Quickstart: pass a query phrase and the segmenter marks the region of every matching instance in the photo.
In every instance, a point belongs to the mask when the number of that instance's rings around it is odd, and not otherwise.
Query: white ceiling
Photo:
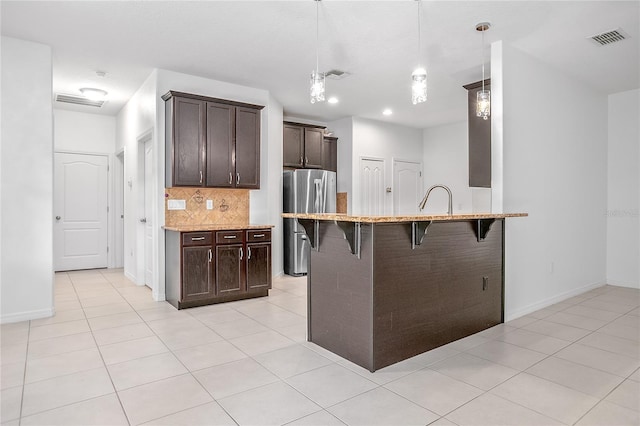
[[[481,79],[480,33],[474,31],[477,23],[488,20],[493,26],[485,35],[487,43],[502,40],[604,93],[614,93],[639,87],[640,1],[495,1],[422,1],[422,27],[423,53],[429,75],[429,101],[415,107],[410,100],[410,74],[417,64],[417,3],[412,0],[378,1],[349,1],[325,0],[320,3],[320,71],[338,68],[352,74],[340,81],[327,80],[327,95],[340,98],[339,104],[310,104],[308,95],[309,75],[315,64],[315,1],[201,1],[197,2],[115,1],[1,1],[2,35],[49,44],[53,50],[53,83],[55,92],[77,94],[80,87],[99,87],[109,91],[110,100],[99,112],[114,116],[155,67],[269,90],[284,106],[285,115],[327,121],[351,115],[383,120],[420,128],[462,120],[466,117],[466,94],[461,85]],[[622,27],[631,38],[609,46],[599,47],[585,37]],[[386,118],[380,113],[387,107],[395,112]],[[90,107],[74,107],[79,111],[98,112]],[[105,78],[95,76],[95,70],[107,71]],[[544,90],[531,82],[531,90]]]

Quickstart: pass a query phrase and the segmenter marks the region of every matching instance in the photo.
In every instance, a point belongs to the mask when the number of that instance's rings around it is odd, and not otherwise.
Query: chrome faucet
[[[452,203],[452,192],[447,186],[438,184],[430,187],[427,191],[424,197],[421,202],[420,201],[419,207],[421,211],[423,210],[425,206],[429,196],[433,189],[438,188],[442,188],[446,190],[448,194],[448,209],[447,213],[448,215],[452,215],[453,214]]]

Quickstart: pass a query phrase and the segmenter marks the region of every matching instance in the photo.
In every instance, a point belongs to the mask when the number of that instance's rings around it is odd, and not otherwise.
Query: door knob
[[[146,218],[141,218],[140,221],[142,223],[146,223],[147,222]]]
[[[58,222],[61,218],[61,216],[56,216],[55,218]]]

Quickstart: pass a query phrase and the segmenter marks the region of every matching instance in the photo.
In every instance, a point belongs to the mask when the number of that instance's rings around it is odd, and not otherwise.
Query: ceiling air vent
[[[620,28],[613,30],[609,31],[589,37],[591,40],[601,46],[609,45],[616,42],[621,41],[630,37],[621,29]]]
[[[347,77],[350,73],[341,70],[333,69],[326,72],[325,73],[325,77],[328,78],[335,80],[340,80]]]
[[[72,104],[88,106],[97,107],[102,107],[106,101],[102,100],[91,100],[81,96],[70,95],[64,94],[56,94],[55,101],[63,103],[68,103]]]

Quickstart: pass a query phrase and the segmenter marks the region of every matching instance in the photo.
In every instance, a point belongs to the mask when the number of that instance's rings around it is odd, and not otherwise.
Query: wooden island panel
[[[504,219],[496,219],[484,240],[478,241],[474,221],[447,221],[431,223],[421,244],[411,248],[411,223],[361,223],[360,258],[353,254],[340,228],[332,221],[319,221],[319,246],[311,252],[308,278],[309,292],[309,340],[371,371],[376,370],[503,322],[503,234]]]

